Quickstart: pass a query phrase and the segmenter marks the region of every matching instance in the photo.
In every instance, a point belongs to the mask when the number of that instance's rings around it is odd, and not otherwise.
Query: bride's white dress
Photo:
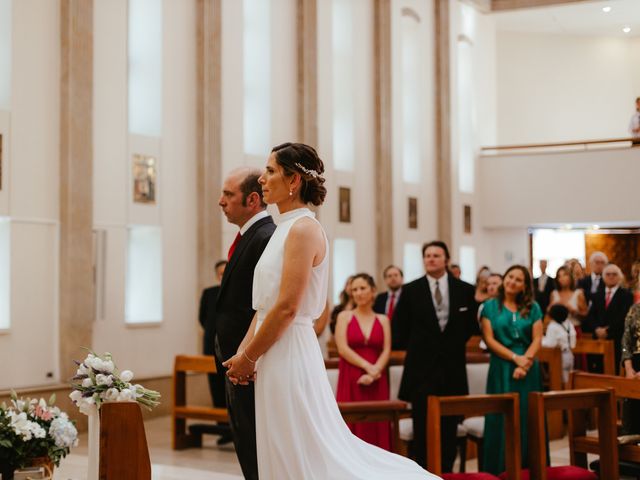
[[[312,324],[314,318],[318,318],[324,309],[327,296],[329,261],[329,247],[327,242],[327,252],[322,262],[314,268],[295,319],[282,336],[258,361],[255,388],[257,452],[260,480],[362,479],[369,480],[438,479],[412,461],[369,444],[354,436],[343,421],[328,380],[321,351]],[[253,307],[258,313],[257,329],[277,299],[282,272],[285,241],[292,225],[302,217],[316,218],[309,209],[303,208],[284,213],[255,269],[253,289]]]

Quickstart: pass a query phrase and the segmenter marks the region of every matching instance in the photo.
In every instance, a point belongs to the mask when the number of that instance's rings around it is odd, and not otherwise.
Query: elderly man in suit
[[[390,265],[383,271],[383,277],[388,289],[388,291],[377,295],[374,303],[373,310],[377,313],[386,315],[391,321],[394,313],[395,308],[398,303],[402,291],[403,277],[403,273],[401,269],[394,265]]]
[[[412,403],[413,430],[412,455],[421,466],[426,467],[426,406],[428,395],[468,395],[468,387],[466,371],[466,343],[471,336],[479,333],[476,317],[477,305],[474,299],[475,290],[473,286],[453,277],[446,269],[450,258],[447,245],[440,241],[433,241],[423,246],[423,259],[426,275],[404,285],[401,298],[395,311],[392,325],[394,349],[406,350],[406,356],[399,394],[399,398]],[[458,419],[454,417],[443,417],[441,427],[443,472],[452,471],[456,451],[456,434]]]
[[[249,327],[255,312],[252,308],[252,290],[254,269],[275,229],[275,224],[266,210],[266,205],[263,200],[261,187],[258,182],[261,172],[245,168],[232,171],[224,182],[219,204],[228,221],[238,227],[239,231],[228,252],[228,264],[224,272],[216,305],[215,338],[216,362],[218,371],[227,371],[221,364],[235,354]],[[254,386],[233,385],[227,378],[226,385],[226,395],[232,434],[237,455],[245,478],[254,480],[258,479],[256,444]]]
[[[589,259],[590,274],[581,279],[578,284],[578,288],[583,289],[586,301],[589,306],[591,306],[594,296],[598,293],[604,291],[604,283],[602,280],[602,273],[605,266],[609,263],[608,258],[603,252],[597,251],[592,253]]]

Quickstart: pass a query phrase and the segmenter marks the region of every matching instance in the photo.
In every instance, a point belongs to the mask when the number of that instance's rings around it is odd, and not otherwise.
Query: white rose
[[[124,389],[119,393],[117,401],[122,402],[127,402],[133,400],[134,396],[133,392],[129,389]]]
[[[111,386],[113,382],[113,377],[110,375],[99,374],[97,375],[96,376],[96,381],[97,385],[104,385]]]
[[[102,367],[102,371],[104,371],[108,373],[112,373],[114,371],[115,367],[115,366],[112,360],[107,360],[103,362]]]
[[[83,363],[79,365],[77,372],[78,375],[88,375],[91,371],[91,370],[88,366]]]
[[[69,394],[69,398],[75,403],[77,403],[82,397],[82,392],[78,391],[79,390],[74,390]]]
[[[93,386],[93,381],[91,378],[87,378],[82,381],[82,386],[86,388]]]
[[[123,370],[120,375],[120,379],[124,382],[130,382],[134,376],[132,371],[128,370]]]
[[[117,401],[119,395],[119,391],[115,388],[110,388],[105,392],[104,397],[106,401],[113,402]]]

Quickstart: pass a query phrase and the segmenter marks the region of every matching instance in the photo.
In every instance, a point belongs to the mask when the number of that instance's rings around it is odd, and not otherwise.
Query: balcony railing
[[[557,143],[542,143],[517,145],[490,146],[481,148],[481,155],[496,155],[508,153],[522,153],[543,152],[548,151],[552,152],[565,151],[578,151],[615,148],[627,148],[632,146],[632,138],[618,138],[616,139],[604,139],[577,141]]]

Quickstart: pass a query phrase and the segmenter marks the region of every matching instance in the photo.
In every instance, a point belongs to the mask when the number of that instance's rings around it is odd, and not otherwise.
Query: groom
[[[224,182],[219,204],[228,221],[240,229],[228,252],[228,264],[223,274],[216,308],[217,312],[215,330],[216,367],[218,371],[225,372],[222,362],[230,358],[235,354],[249,327],[255,312],[252,308],[252,290],[254,269],[268,242],[275,229],[275,224],[267,212],[262,196],[262,190],[258,180],[261,172],[247,168],[241,168],[231,172]],[[258,480],[255,422],[254,385],[233,385],[227,377],[225,385],[230,422],[236,451],[245,479]]]

